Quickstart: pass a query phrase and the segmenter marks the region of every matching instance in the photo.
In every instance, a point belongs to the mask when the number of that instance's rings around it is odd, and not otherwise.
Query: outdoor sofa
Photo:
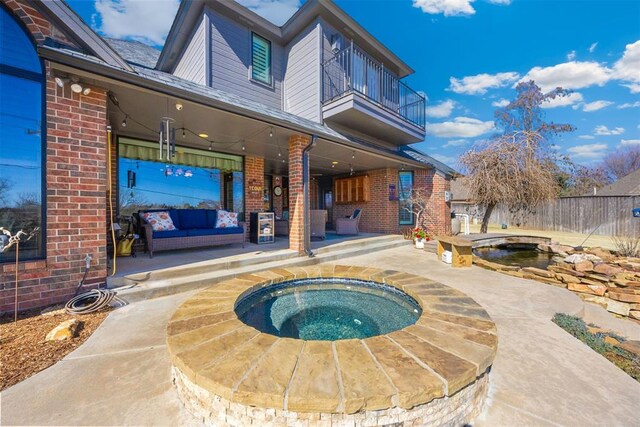
[[[240,243],[244,246],[246,235],[246,226],[245,222],[238,222],[238,227],[216,227],[217,211],[208,209],[154,209],[139,212],[140,223],[143,228],[147,249],[151,258],[156,251],[162,251],[222,245]],[[167,211],[176,229],[164,231],[154,231],[151,224],[146,221],[143,214],[149,212],[162,212]]]

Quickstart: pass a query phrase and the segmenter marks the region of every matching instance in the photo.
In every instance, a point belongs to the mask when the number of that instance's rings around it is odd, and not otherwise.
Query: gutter
[[[311,251],[310,234],[310,212],[309,189],[309,153],[316,144],[317,137],[315,134],[311,136],[311,140],[307,146],[302,150],[303,174],[303,206],[304,228],[304,251],[307,256],[312,257],[316,255]]]
[[[310,133],[310,129],[303,126],[297,126],[287,121],[283,121],[254,111],[248,111],[240,107],[180,88],[154,81],[144,76],[99,63],[63,53],[45,46],[39,46],[38,53],[41,57],[58,64],[75,68],[79,70],[97,75],[107,79],[113,80],[156,92],[164,95],[182,99],[201,105],[250,119],[260,121],[270,125],[307,135]],[[330,134],[316,134],[316,137],[332,143],[365,152],[372,155],[420,168],[425,168],[426,164],[396,154],[371,151],[364,149],[361,144],[357,144],[347,140],[341,140]]]

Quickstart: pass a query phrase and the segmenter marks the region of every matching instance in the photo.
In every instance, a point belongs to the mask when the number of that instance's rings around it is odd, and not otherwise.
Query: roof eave
[[[66,54],[46,46],[38,47],[38,52],[40,56],[50,61],[109,79],[136,86],[144,89],[156,91],[165,95],[183,99],[187,99],[195,103],[264,122],[270,125],[277,126],[308,135],[315,135],[324,140],[351,148],[363,150],[379,156],[386,157],[404,164],[420,168],[428,168],[428,166],[420,162],[380,150],[375,151],[346,139],[341,139],[329,133],[320,132],[289,121],[284,120],[256,111],[247,109],[181,88],[154,81],[134,72],[130,72],[96,62],[92,62],[82,58]]]

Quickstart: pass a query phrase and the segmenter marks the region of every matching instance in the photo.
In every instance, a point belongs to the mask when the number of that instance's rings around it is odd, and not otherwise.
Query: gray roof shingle
[[[640,169],[621,178],[617,181],[598,190],[595,196],[640,196]]]
[[[155,68],[157,62],[161,52],[159,50],[138,41],[124,40],[120,39],[108,38],[103,38],[121,57],[131,64],[142,66],[148,68]]]

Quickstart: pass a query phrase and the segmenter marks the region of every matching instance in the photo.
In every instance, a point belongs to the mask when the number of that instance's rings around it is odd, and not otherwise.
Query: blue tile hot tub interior
[[[352,279],[328,278],[294,280],[273,285],[252,292],[240,299],[236,305],[235,312],[243,322],[263,332],[282,337],[297,338],[305,340],[336,340],[357,338],[361,339],[398,330],[415,323],[422,313],[420,305],[411,297],[397,288],[374,282]]]

